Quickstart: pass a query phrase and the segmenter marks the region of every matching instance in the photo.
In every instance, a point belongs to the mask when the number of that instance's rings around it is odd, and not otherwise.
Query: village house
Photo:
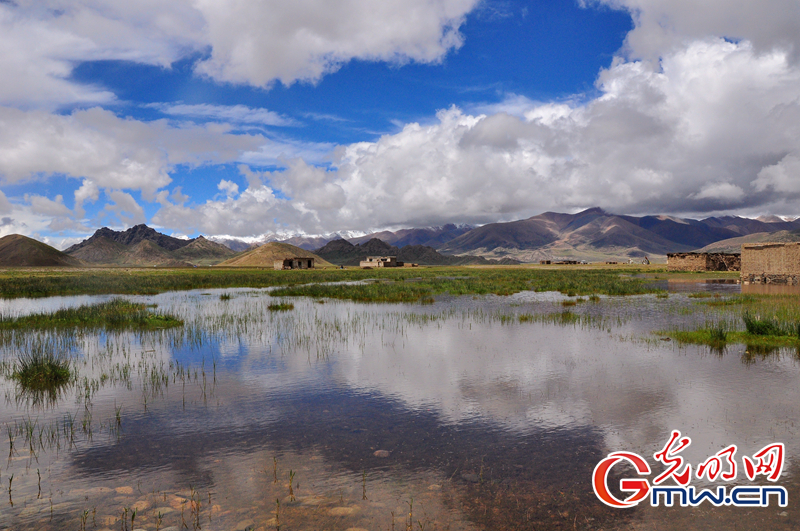
[[[702,253],[691,252],[687,253],[667,253],[668,271],[691,271],[695,272],[710,271],[740,271],[741,267],[741,255],[734,253]]]
[[[369,256],[360,262],[360,267],[363,268],[390,267],[403,267],[405,263],[397,261],[397,256]]]
[[[313,269],[315,258],[294,257],[289,258],[279,259],[274,261],[274,270],[280,270],[305,269]]]
[[[742,246],[741,279],[743,283],[772,283],[796,285],[800,283],[800,242],[793,242],[789,243],[772,243],[746,244]]]

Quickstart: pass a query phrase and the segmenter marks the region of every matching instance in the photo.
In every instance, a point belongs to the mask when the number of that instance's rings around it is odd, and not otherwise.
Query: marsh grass
[[[10,374],[10,378],[18,384],[17,400],[27,402],[31,405],[38,406],[53,404],[57,402],[62,392],[70,383],[74,375],[70,359],[51,350],[37,349],[20,355],[15,366]]]
[[[107,302],[90,305],[85,305],[75,308],[65,308],[49,313],[39,313],[14,318],[0,317],[0,329],[13,330],[48,329],[82,328],[97,329],[157,329],[181,326],[184,322],[173,316],[149,311],[146,305],[132,302],[121,299],[114,299]]]
[[[648,279],[632,277],[639,270],[625,269],[626,275],[621,275],[621,270],[603,269],[565,269],[426,267],[407,271],[403,268],[326,270],[278,271],[270,269],[172,269],[152,270],[144,269],[38,270],[26,269],[0,271],[0,293],[4,298],[88,294],[154,294],[168,291],[238,287],[264,288],[269,287],[290,287],[310,284],[375,279],[388,282],[372,291],[358,291],[354,287],[322,290],[325,297],[388,302],[409,302],[447,292],[453,295],[474,294],[509,295],[523,290],[546,291],[560,291],[577,295],[603,294],[610,295],[630,295],[659,291],[647,285]]]
[[[602,294],[609,295],[633,295],[659,291],[639,279],[621,276],[618,272],[603,270],[576,270],[572,271],[516,269],[486,270],[465,270],[470,275],[462,276],[431,276],[406,279],[401,275],[394,279],[384,279],[380,282],[353,284],[310,284],[278,288],[270,293],[275,296],[303,296],[316,298],[347,299],[359,302],[378,302],[401,303],[417,302],[428,303],[433,302],[435,296],[445,294],[453,296],[466,295],[496,295],[505,296],[527,290],[538,291],[558,291],[571,297]]]

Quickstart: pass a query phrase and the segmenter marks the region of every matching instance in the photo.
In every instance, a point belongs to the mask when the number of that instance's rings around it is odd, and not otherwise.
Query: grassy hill
[[[315,254],[311,252],[289,244],[276,242],[271,242],[250,250],[232,258],[217,264],[217,266],[232,267],[273,267],[274,261],[276,260],[294,257],[309,258],[315,258],[315,267],[333,267],[334,265]]]
[[[87,265],[79,259],[68,255],[48,245],[23,235],[15,234],[0,238],[0,267],[81,267]]]

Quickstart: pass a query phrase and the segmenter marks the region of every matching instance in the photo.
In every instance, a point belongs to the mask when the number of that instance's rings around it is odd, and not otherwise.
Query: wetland
[[[423,268],[410,271],[320,271],[307,275],[265,271],[94,271],[91,278],[45,272],[15,283],[18,272],[0,272],[0,391],[5,399],[0,407],[0,530],[328,530],[665,529],[796,528],[800,514],[793,509],[800,481],[797,471],[800,383],[800,293],[713,282],[703,275],[669,275],[656,269]],[[780,483],[789,490],[789,506],[746,509],[728,507],[608,509],[591,492],[591,471],[608,452],[628,450],[650,458],[676,429],[693,438],[683,457],[695,464],[733,443],[747,456],[775,440],[786,444],[786,467]],[[48,367],[42,380],[21,377],[32,363]]]

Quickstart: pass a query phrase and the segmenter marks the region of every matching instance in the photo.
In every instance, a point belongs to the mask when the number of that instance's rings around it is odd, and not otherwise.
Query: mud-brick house
[[[314,258],[291,257],[289,258],[279,259],[274,261],[274,269],[277,270],[310,269],[314,269]]]
[[[741,255],[734,253],[699,253],[691,252],[689,253],[671,253],[667,254],[667,265],[669,271],[692,271],[696,272],[709,271],[740,271],[741,267]]]
[[[770,243],[746,244],[742,246],[742,259],[741,278],[743,283],[775,283],[796,285],[800,283],[800,242],[791,242],[789,243]]]
[[[404,263],[398,261],[396,256],[369,256],[360,262],[360,267],[363,268],[392,267],[403,267]]]

